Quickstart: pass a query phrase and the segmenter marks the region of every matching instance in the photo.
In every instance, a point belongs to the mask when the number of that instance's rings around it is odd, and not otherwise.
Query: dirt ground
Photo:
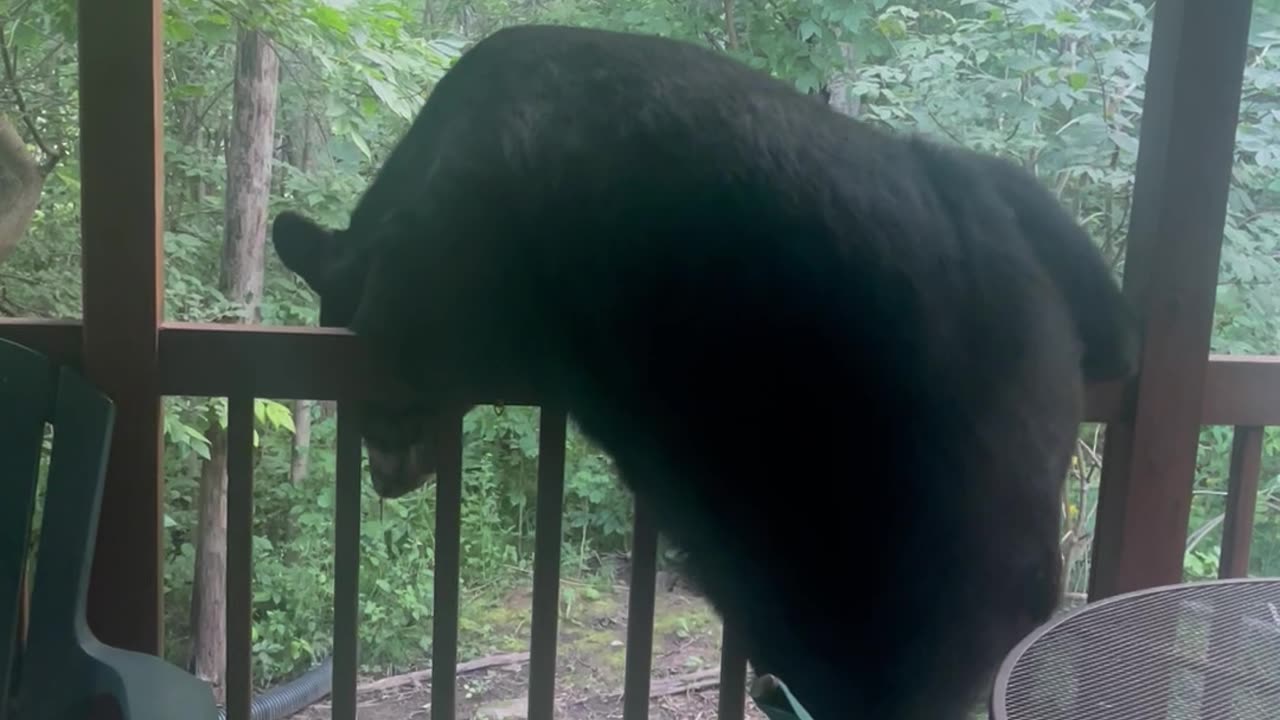
[[[604,591],[565,584],[562,593],[557,670],[556,717],[571,720],[621,719],[625,645],[627,589],[620,585]],[[704,601],[679,587],[665,593],[661,587],[656,602],[652,686],[655,690],[713,678],[719,666],[721,625]],[[527,588],[510,595],[504,602],[463,608],[459,662],[528,650],[528,623],[531,592]],[[458,719],[463,720],[515,720],[525,718],[528,664],[522,662],[463,674],[458,677]],[[365,690],[358,695],[359,720],[426,720],[431,712],[430,681],[381,690]],[[650,699],[649,718],[657,720],[695,720],[715,718],[719,690],[712,687],[661,695]],[[295,715],[293,720],[330,720],[329,698]],[[764,720],[764,716],[748,700],[746,717],[751,720]],[[361,677],[358,681],[364,685],[379,678]]]

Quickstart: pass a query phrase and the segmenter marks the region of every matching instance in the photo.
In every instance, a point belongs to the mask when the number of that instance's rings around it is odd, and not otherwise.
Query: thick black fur
[[[282,259],[321,294],[324,324],[351,326],[416,392],[372,408],[366,431],[380,493],[394,496],[422,484],[432,462],[423,434],[436,419],[517,382],[568,408],[582,429],[614,457],[628,487],[656,508],[661,530],[686,551],[691,574],[721,614],[744,634],[755,670],[781,676],[817,719],[946,720],[965,716],[1006,650],[1051,613],[1058,596],[1060,492],[1082,411],[1082,381],[1123,377],[1133,370],[1136,340],[1123,298],[1091,242],[1033,176],[1004,161],[873,129],[725,56],[671,40],[582,29],[526,27],[498,32],[471,49],[444,78],[353,213],[349,229],[330,232],[293,213],[276,218],[273,240]]]

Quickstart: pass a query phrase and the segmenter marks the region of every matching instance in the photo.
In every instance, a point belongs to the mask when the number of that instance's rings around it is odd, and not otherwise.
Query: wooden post
[[[1143,317],[1144,342],[1139,376],[1130,389],[1133,412],[1130,420],[1108,424],[1090,592],[1091,599],[1181,580],[1220,256],[1252,0],[1167,0],[1156,5],[1125,272],[1125,290]]]
[[[162,554],[161,407],[158,392],[158,330],[162,306],[162,234],[163,192],[161,36],[162,22],[160,0],[79,0],[79,46],[83,256],[83,346],[85,375],[116,403],[117,417],[104,491],[88,610],[91,628],[106,643],[155,655],[162,649]]]

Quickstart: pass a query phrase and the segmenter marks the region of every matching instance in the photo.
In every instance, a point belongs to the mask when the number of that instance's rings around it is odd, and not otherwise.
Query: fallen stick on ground
[[[655,698],[679,694],[718,686],[720,670],[716,668],[703,670],[679,676],[664,678],[652,681],[650,687],[649,698]],[[615,693],[615,697],[621,697],[622,693]]]
[[[530,656],[529,652],[523,652],[489,656],[457,664],[455,672],[458,675],[494,668],[524,663],[528,661]],[[417,685],[429,680],[432,676],[432,669],[426,669],[371,681],[360,685],[356,688],[359,693],[375,691],[382,691],[408,685]]]
[[[652,699],[712,688],[719,685],[719,669],[707,669],[679,676],[664,678],[652,681],[648,698]],[[505,706],[522,707],[527,704],[527,696],[501,702]],[[569,706],[580,706],[590,701],[592,698],[580,698],[569,702]],[[622,697],[622,692],[615,692],[610,697],[616,700]]]

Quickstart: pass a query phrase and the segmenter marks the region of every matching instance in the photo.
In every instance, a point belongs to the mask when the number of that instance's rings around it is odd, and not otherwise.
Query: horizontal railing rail
[[[160,392],[165,395],[222,397],[234,392],[272,398],[333,400],[360,396],[377,380],[362,346],[345,330],[302,327],[167,323],[159,329]],[[1280,356],[1215,355],[1211,355],[1203,394],[1202,425],[1280,426]],[[81,328],[78,322],[0,319],[0,336],[34,348],[59,361],[75,364],[78,360]],[[1126,387],[1122,382],[1093,385],[1087,391],[1086,421],[1112,423],[1129,415]],[[511,404],[534,404],[535,397],[527,387],[496,388],[497,399]],[[261,362],[262,357],[272,357],[271,363]]]

